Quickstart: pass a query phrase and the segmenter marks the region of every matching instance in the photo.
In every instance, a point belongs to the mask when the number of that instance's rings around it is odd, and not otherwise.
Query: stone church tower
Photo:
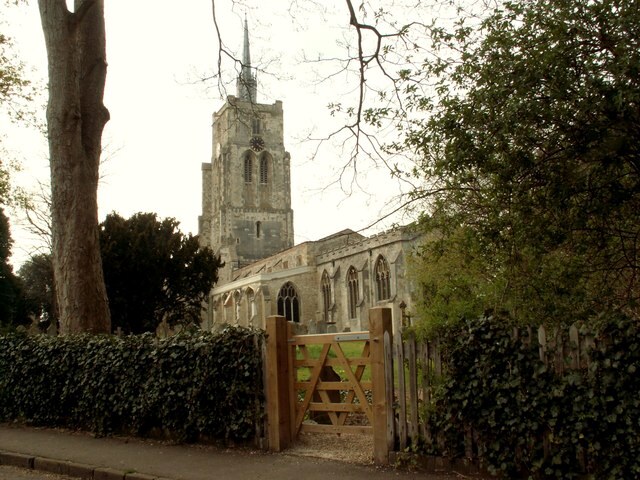
[[[248,26],[245,18],[242,66],[237,82],[237,96],[228,96],[224,105],[213,116],[212,145],[213,149],[212,162],[202,164],[202,214],[199,218],[199,238],[202,245],[211,247],[215,253],[220,254],[226,265],[224,271],[219,271],[220,281],[230,281],[231,271],[294,246],[293,213],[291,208],[290,155],[285,151],[283,141],[283,109],[281,100],[271,104],[257,103],[257,80],[251,66]]]

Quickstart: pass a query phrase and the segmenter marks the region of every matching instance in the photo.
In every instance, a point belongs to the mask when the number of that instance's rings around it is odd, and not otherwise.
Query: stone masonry
[[[278,314],[287,316],[301,332],[355,331],[368,328],[368,309],[375,306],[392,307],[395,325],[402,321],[401,303],[410,313],[414,305],[413,285],[407,280],[407,269],[412,253],[420,244],[421,236],[409,228],[399,228],[368,238],[348,229],[318,240],[294,246],[293,211],[291,207],[290,156],[284,147],[284,115],[282,101],[264,105],[256,101],[256,77],[251,71],[248,30],[246,22],[242,71],[238,79],[237,96],[229,96],[224,104],[213,116],[211,162],[202,164],[202,213],[199,219],[199,237],[202,245],[211,247],[226,263],[219,273],[219,281],[210,293],[202,324],[203,328],[214,329],[226,324],[263,327],[266,316]]]

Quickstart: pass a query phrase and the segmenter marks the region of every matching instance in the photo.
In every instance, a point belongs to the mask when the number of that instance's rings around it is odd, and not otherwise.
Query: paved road
[[[151,440],[144,441],[137,439],[115,438],[98,438],[82,433],[4,424],[0,424],[0,451],[9,452],[81,466],[125,472],[134,472],[177,480],[243,480],[321,480],[346,478],[353,480],[450,480],[453,476],[396,470],[392,468],[377,468],[370,465],[356,465],[319,458],[270,453],[240,448],[221,449],[208,445],[172,445]],[[24,477],[24,480],[63,480],[63,477],[50,477],[37,473],[35,477]],[[9,477],[0,480],[16,480],[21,477]]]

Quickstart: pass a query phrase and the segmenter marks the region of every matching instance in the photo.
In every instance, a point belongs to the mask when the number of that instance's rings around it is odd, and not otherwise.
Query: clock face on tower
[[[264,149],[265,144],[264,140],[260,137],[252,137],[249,142],[251,147],[253,151],[259,152]]]

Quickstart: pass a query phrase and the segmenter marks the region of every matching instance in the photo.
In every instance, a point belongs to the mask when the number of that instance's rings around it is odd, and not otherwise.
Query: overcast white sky
[[[108,159],[103,168],[99,196],[100,219],[113,210],[126,217],[137,212],[148,211],[179,219],[183,232],[197,233],[197,219],[201,212],[201,164],[211,159],[211,115],[224,103],[215,80],[203,83],[196,80],[215,71],[218,52],[210,0],[106,0],[107,53],[109,66],[106,86],[105,103],[111,114],[103,139]],[[326,105],[335,100],[353,101],[357,85],[357,77],[345,75],[321,81],[338,69],[338,65],[303,61],[323,57],[346,57],[345,51],[337,45],[349,35],[348,12],[342,0],[326,0],[320,7],[313,2],[279,1],[275,2],[247,1],[233,9],[231,0],[217,0],[217,14],[226,46],[240,57],[243,17],[246,12],[249,21],[253,64],[266,71],[258,73],[259,103],[283,100],[285,115],[285,146],[292,156],[292,202],[296,243],[317,239],[345,228],[360,229],[370,224],[395,206],[392,199],[398,195],[399,187],[384,170],[374,171],[368,163],[359,164],[359,184],[366,193],[356,191],[349,195],[333,183],[348,153],[324,144],[314,158],[317,143],[305,140],[310,133],[317,138],[339,128],[342,121],[331,117]],[[21,55],[33,72],[32,77],[46,83],[46,57],[36,0],[10,13],[11,29]],[[24,185],[48,177],[47,145],[35,132],[12,130],[6,143],[25,166],[20,179]],[[14,225],[14,265],[22,262],[32,245]],[[227,82],[235,77],[231,62],[225,61],[223,67]],[[392,225],[387,220],[366,233],[373,233]],[[229,93],[236,94],[233,80]]]

